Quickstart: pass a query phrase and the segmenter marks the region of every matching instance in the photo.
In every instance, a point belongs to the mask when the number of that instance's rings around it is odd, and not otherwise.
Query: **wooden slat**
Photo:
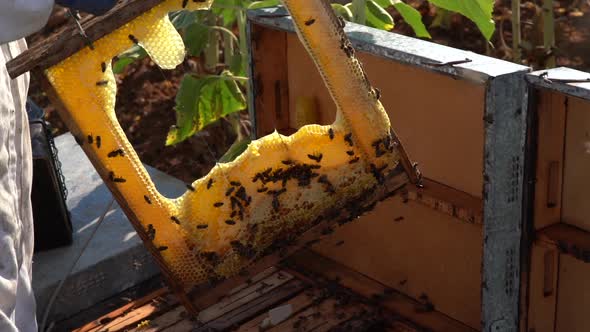
[[[564,223],[558,223],[543,229],[537,232],[537,241],[544,242],[548,244],[556,246],[561,252],[572,256],[587,263],[590,263],[590,232],[581,229]]]
[[[273,306],[279,304],[297,294],[301,292],[306,286],[302,281],[296,280],[290,280],[290,281],[265,294],[254,299],[246,304],[235,309],[205,324],[201,327],[195,330],[194,332],[207,332],[212,329],[216,331],[223,331],[235,326],[255,316],[261,312],[269,309]]]
[[[122,320],[120,316],[127,312],[146,306],[153,306],[154,299],[167,295],[168,289],[162,288],[145,296],[140,299],[133,301],[106,315],[100,317],[94,321],[74,330],[74,332],[88,332],[99,331],[114,325]],[[172,297],[167,296],[161,303],[166,303],[166,305],[173,306],[178,302]]]
[[[7,63],[7,69],[10,76],[15,78],[29,71],[46,69],[58,63],[87,46],[87,42],[79,33],[73,22],[72,24],[62,31],[58,31],[41,42],[32,46],[18,57]],[[101,38],[144,13],[155,6],[164,1],[162,0],[125,0],[120,3],[108,13],[99,17],[93,17],[83,20],[82,25],[87,35],[89,40],[93,42]]]
[[[253,88],[255,99],[256,114],[255,119],[257,137],[261,137],[271,133],[275,130],[282,131],[289,128],[289,90],[287,77],[286,58],[286,37],[287,33],[269,30],[253,24],[252,31],[253,38],[252,47]]]
[[[563,165],[563,179],[562,212],[561,217],[562,221],[590,232],[590,206],[588,199],[590,184],[590,101],[578,98],[570,97],[568,99],[566,133],[565,154]]]
[[[409,189],[408,198],[433,209],[469,223],[479,224],[483,224],[483,201],[479,198],[432,180],[425,178],[422,182],[423,186]]]
[[[525,331],[546,332],[554,332],[555,321],[557,294],[554,292],[550,294],[545,292],[548,285],[544,285],[546,280],[552,279],[552,287],[557,288],[557,282],[558,274],[557,267],[559,263],[559,254],[557,248],[552,245],[547,246],[534,244],[531,251],[531,263],[530,278],[528,296],[528,325]],[[545,261],[552,256],[554,260],[555,271],[550,271],[544,266],[549,262]],[[545,274],[551,273],[550,276]]]
[[[264,294],[268,293],[274,289],[286,283],[293,278],[293,277],[283,272],[278,272],[259,282],[251,285],[241,291],[221,300],[217,303],[199,313],[198,320],[203,323],[207,323],[237,308],[242,305],[251,301]]]
[[[318,295],[318,289],[302,293],[291,299],[281,304],[280,306],[285,305],[291,305],[293,316],[313,304],[314,296]],[[258,332],[260,326],[265,319],[269,317],[268,313],[263,313],[240,326],[237,332]]]
[[[362,311],[365,307],[358,304],[349,305],[345,307],[338,308],[338,301],[334,299],[326,299],[317,305],[311,306],[278,325],[268,330],[268,332],[299,331],[326,331],[351,318]]]
[[[380,295],[384,294],[391,289],[376,281],[371,279],[356,271],[347,268],[331,260],[314,253],[308,250],[303,250],[290,257],[289,262],[293,264],[295,269],[307,271],[318,274],[330,280],[339,280],[339,284],[350,289],[356,293],[369,298],[373,297],[375,294]],[[380,302],[381,306],[392,311],[413,322],[420,326],[436,331],[474,332],[476,330],[434,310],[428,310],[428,306],[395,291],[394,291]],[[470,305],[472,304],[466,303],[463,305]]]
[[[563,176],[563,165],[566,118],[566,97],[557,93],[546,90],[538,90],[537,116],[538,120],[537,150],[537,156],[534,210],[534,229],[539,229],[561,221],[561,199]]]
[[[590,303],[590,265],[566,255],[561,255],[559,269],[559,283],[558,288],[556,332],[585,332],[590,331],[590,317],[589,313]]]

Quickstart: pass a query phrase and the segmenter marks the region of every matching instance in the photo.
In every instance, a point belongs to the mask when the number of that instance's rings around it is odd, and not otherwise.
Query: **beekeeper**
[[[29,85],[29,77],[27,73],[11,81],[6,69],[6,63],[24,51],[27,46],[23,38],[42,28],[47,21],[54,5],[54,0],[0,0],[0,332],[37,332],[35,301],[32,290],[33,223],[30,197],[32,180],[32,158],[28,122],[25,109],[26,98]],[[103,14],[115,4],[117,0],[55,0],[57,4],[96,14]]]

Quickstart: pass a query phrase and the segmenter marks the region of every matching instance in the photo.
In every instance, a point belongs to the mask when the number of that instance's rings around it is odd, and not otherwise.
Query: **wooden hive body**
[[[528,189],[529,207],[525,218],[528,232],[527,246],[530,251],[530,261],[526,262],[529,271],[522,276],[528,283],[527,292],[523,296],[528,306],[526,311],[528,328],[538,332],[549,331],[588,331],[590,327],[590,317],[586,314],[590,300],[590,233],[590,212],[586,190],[590,182],[590,156],[588,148],[590,121],[590,84],[576,83],[575,80],[590,80],[590,74],[564,68],[558,68],[552,70],[532,73],[527,77],[531,83],[529,139],[529,165],[531,184]]]
[[[390,198],[356,222],[338,229],[327,239],[314,246],[315,251],[393,288],[416,300],[433,304],[434,311],[452,317],[458,330],[487,330],[493,326],[516,328],[519,291],[519,254],[526,103],[523,76],[527,68],[494,59],[349,23],[347,31],[373,85],[381,90],[381,99],[391,119],[393,128],[424,176],[424,188],[408,187],[405,195]],[[258,137],[274,131],[292,133],[307,121],[330,123],[335,117],[335,107],[313,64],[293,32],[290,20],[274,9],[250,13],[251,68],[253,103],[250,110]],[[420,314],[414,318],[433,330],[445,330]],[[454,66],[440,63],[467,59],[472,61]],[[509,138],[502,130],[510,131]]]

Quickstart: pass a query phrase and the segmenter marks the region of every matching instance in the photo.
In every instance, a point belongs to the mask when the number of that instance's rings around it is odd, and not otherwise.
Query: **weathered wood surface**
[[[387,298],[391,295],[399,302],[406,302],[407,307],[419,311],[423,304],[386,293],[384,302],[376,301],[373,292],[382,292],[386,288],[354,271],[344,273],[340,285],[321,276],[313,277],[307,271],[273,267],[253,277],[250,283],[239,285],[217,300],[214,304],[203,310],[198,317],[192,317],[175,299],[166,289],[159,290],[119,308],[104,316],[96,317],[73,332],[119,332],[160,331],[164,332],[207,331],[313,331],[344,330],[354,327],[361,331],[373,324],[384,324],[373,327],[380,331],[407,332],[424,331],[422,322],[416,321],[412,322],[400,316],[398,312],[390,311]],[[274,324],[261,329],[270,318],[270,310],[278,308],[285,309],[289,312]],[[296,256],[297,263],[308,262],[325,259],[307,252]],[[345,270],[341,267],[332,263],[322,268],[323,272],[330,274],[339,274]],[[445,316],[434,312],[423,314],[438,319],[449,320]],[[348,286],[352,283],[351,290],[341,286]],[[60,330],[59,324],[55,329]]]
[[[101,38],[125,24],[131,21],[163,1],[164,0],[123,0],[114,8],[106,14],[98,17],[90,16],[81,21],[82,26],[88,38],[88,40],[83,37],[80,33],[72,18],[70,18],[71,24],[64,28],[54,33],[40,43],[33,45],[19,56],[7,63],[7,69],[10,76],[15,78],[27,72],[35,70],[43,70],[57,64],[82,49],[88,46],[88,41],[93,42]]]

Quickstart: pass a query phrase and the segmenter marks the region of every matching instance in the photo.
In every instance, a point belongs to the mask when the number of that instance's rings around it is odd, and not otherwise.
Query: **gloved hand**
[[[117,0],[56,0],[55,3],[65,7],[89,13],[95,15],[100,15],[104,14],[112,8],[117,2]]]

